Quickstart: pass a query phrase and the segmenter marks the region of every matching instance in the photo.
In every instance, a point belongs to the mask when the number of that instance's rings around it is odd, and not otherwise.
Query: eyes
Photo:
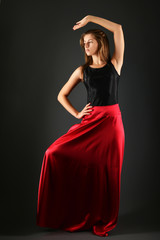
[[[93,43],[93,41],[89,41],[89,43]],[[87,43],[84,43],[84,47],[86,44]]]

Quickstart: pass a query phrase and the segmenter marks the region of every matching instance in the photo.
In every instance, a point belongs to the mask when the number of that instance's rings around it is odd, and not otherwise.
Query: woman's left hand
[[[90,15],[86,16],[81,20],[77,22],[76,21],[76,25],[74,25],[73,30],[75,30],[84,26],[90,21],[90,16],[88,16]]]

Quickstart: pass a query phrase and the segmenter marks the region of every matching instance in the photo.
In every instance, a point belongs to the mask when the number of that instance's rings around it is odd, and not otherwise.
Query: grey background
[[[119,87],[119,103],[122,115],[125,132],[125,151],[122,171],[120,208],[118,225],[115,230],[115,234],[126,234],[150,232],[159,230],[160,199],[159,182],[160,178],[159,171],[159,95],[159,63],[158,59],[159,43],[158,2],[154,1],[104,1],[59,1],[55,2],[50,0],[0,0],[0,53],[1,68],[0,72],[1,86],[1,169],[0,220],[0,236],[25,234],[44,230],[36,225],[36,210],[39,179],[42,161],[45,150],[59,137],[65,133],[72,125],[81,122],[64,109],[57,99],[57,95],[72,73],[76,68],[84,63],[84,55],[79,44],[80,35],[85,31],[91,28],[99,28],[105,31],[109,37],[111,56],[114,49],[113,34],[99,25],[91,23],[75,31],[71,28],[86,15],[92,15],[102,17],[122,25],[125,39],[125,52]],[[70,94],[69,99],[74,107],[80,112],[85,105],[87,100],[86,90],[82,82]]]

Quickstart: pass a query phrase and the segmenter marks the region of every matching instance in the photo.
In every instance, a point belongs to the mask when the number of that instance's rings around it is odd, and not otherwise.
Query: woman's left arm
[[[92,22],[98,24],[112,32],[113,32],[114,36],[114,43],[115,47],[114,52],[112,58],[113,59],[116,61],[116,66],[117,64],[120,69],[123,63],[124,49],[125,46],[124,39],[124,37],[122,27],[122,25],[115,23],[106,19],[95,16],[89,15],[87,17],[89,22]]]

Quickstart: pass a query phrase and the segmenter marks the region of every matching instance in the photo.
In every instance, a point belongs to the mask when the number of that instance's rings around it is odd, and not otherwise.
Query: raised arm
[[[88,15],[87,18],[88,18],[88,22],[92,22],[98,24],[112,32],[113,32],[114,42],[114,52],[112,57],[112,61],[115,63],[116,67],[119,71],[120,73],[120,70],[123,64],[124,50],[125,45],[124,41],[124,37],[122,27],[122,25],[115,23],[106,19],[91,15]]]

